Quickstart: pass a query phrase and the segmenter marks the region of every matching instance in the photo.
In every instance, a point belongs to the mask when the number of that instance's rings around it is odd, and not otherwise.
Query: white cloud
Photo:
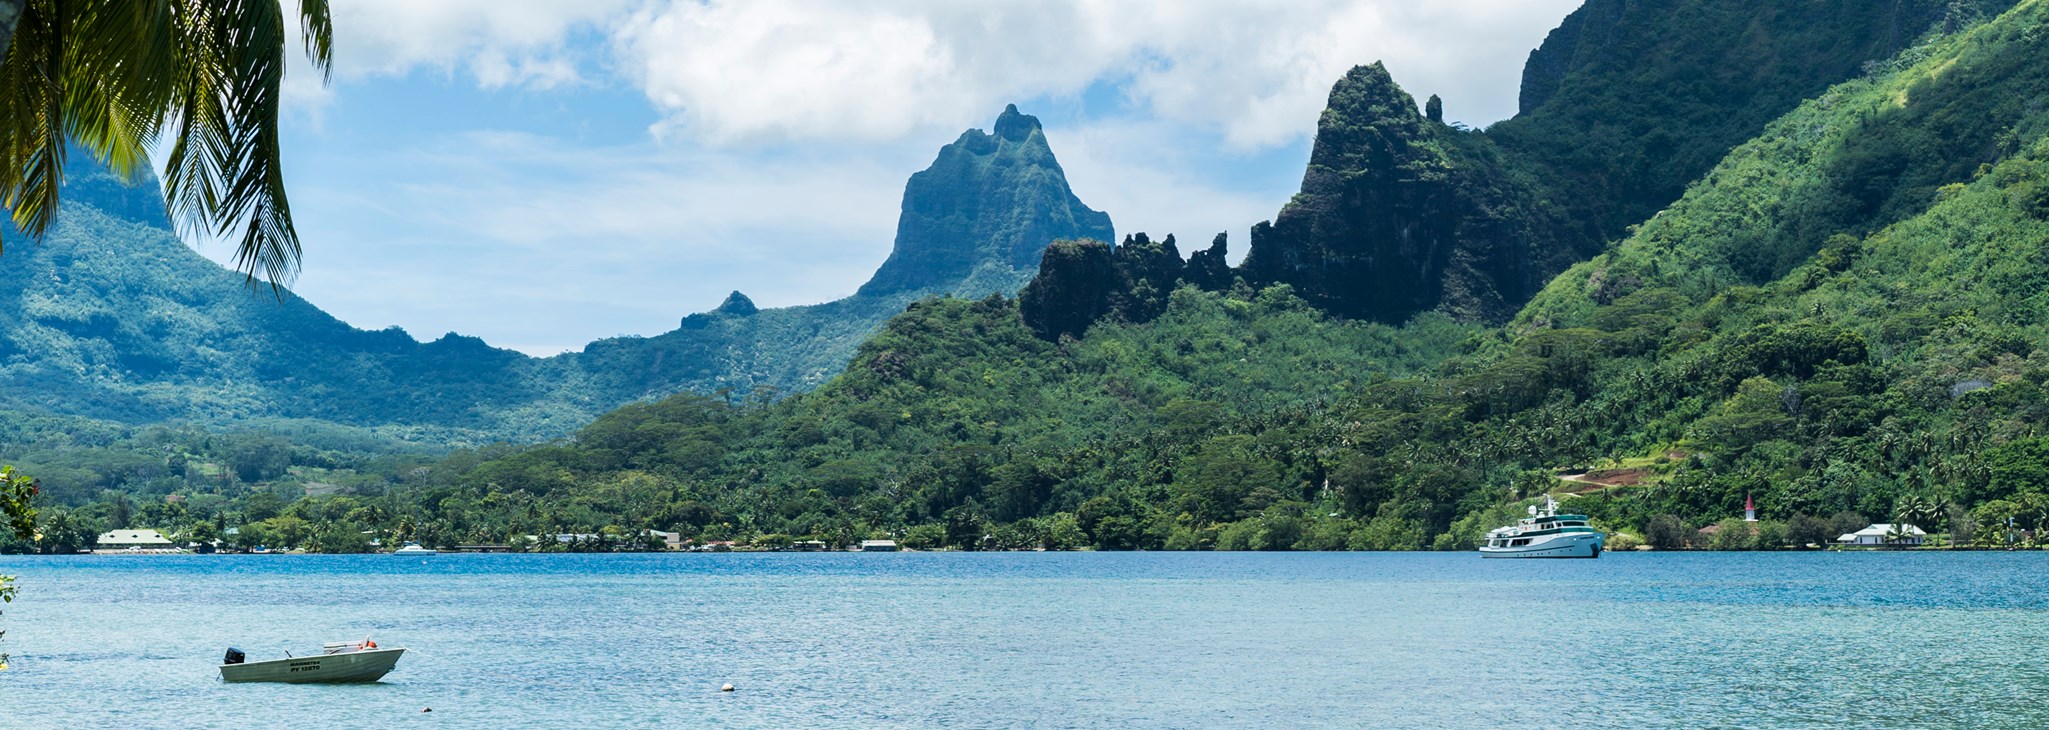
[[[580,29],[600,31],[637,5],[640,0],[333,0],[330,5],[335,27],[335,75],[345,79],[409,72],[419,66],[468,73],[480,85],[489,88],[517,85],[544,88],[580,80],[579,60],[570,40]]]
[[[965,3],[943,0],[859,4],[833,0],[669,0],[644,6],[616,28],[618,63],[667,117],[666,128],[717,141],[775,141],[793,139],[894,139],[924,126],[961,127],[1008,100],[1080,93],[1095,83],[1118,84],[1131,101],[1164,120],[1215,128],[1236,149],[1289,143],[1307,135],[1332,83],[1354,64],[1385,59],[1404,85],[1419,94],[1443,93],[1455,118],[1484,124],[1512,114],[1522,59],[1579,0],[1303,0],[1288,3],[1192,2],[1185,0],[1049,0],[1032,3]]]
[[[656,107],[671,115],[669,124],[695,137],[723,141],[763,139],[894,139],[929,125],[955,127],[996,105],[995,99],[1063,90],[1087,83],[1107,59],[1049,52],[1005,42],[1009,27],[1022,26],[1052,7],[1033,4],[904,3],[868,6],[811,0],[759,0],[747,2],[674,2],[642,10],[621,26],[617,39],[623,71],[634,76]]]
[[[463,74],[480,87],[546,89],[587,82],[583,67],[603,60],[602,44],[576,43],[576,33],[587,32],[600,36],[642,0],[330,0],[334,30],[332,78],[340,82],[362,81],[381,76],[402,76],[424,68],[451,75]],[[336,91],[304,55],[299,26],[293,22],[283,92],[285,109],[321,127],[326,111],[336,100]]]
[[[1383,59],[1416,95],[1444,94],[1452,118],[1482,125],[1512,114],[1522,58],[1581,0],[1296,0],[1284,3],[1213,0],[1044,0],[1028,3],[972,3],[955,0],[574,0],[334,0],[337,76],[347,81],[429,68],[466,75],[480,86],[542,88],[587,82],[592,72],[617,73],[638,86],[666,119],[658,129],[719,143],[899,139],[917,129],[963,127],[1010,100],[1081,93],[1093,84],[1112,84],[1139,107],[1164,120],[1215,128],[1232,148],[1252,150],[1306,137],[1331,83],[1352,65]],[[326,94],[301,73],[293,88],[296,97],[318,105]]]

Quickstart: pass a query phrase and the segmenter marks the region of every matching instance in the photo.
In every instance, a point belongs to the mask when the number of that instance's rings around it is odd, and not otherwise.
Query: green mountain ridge
[[[217,514],[273,536],[319,528],[321,549],[360,549],[363,529],[437,543],[566,530],[627,536],[644,527],[768,544],[806,536],[838,543],[887,534],[915,547],[1165,549],[1464,549],[1540,494],[1559,493],[1603,527],[1655,544],[1774,548],[1829,541],[1840,526],[1901,519],[1971,537],[1973,523],[2049,529],[2049,293],[2049,73],[2049,1],[1989,5],[1889,3],[1894,20],[1933,17],[1936,31],[1786,101],[1737,141],[1720,125],[1657,144],[1670,108],[1561,146],[1604,144],[1619,155],[1592,172],[1625,181],[1648,148],[1677,161],[1720,147],[1684,188],[1490,324],[1438,302],[1390,325],[1356,314],[1377,267],[1268,267],[1255,261],[1338,261],[1385,241],[1315,231],[1394,231],[1448,211],[1513,222],[1467,190],[1431,190],[1463,174],[1480,187],[1501,183],[1571,228],[1645,202],[1629,193],[1550,202],[1540,163],[1504,152],[1507,144],[1441,125],[1374,67],[1362,67],[1334,91],[1317,157],[1333,182],[1296,206],[1305,239],[1259,237],[1240,270],[1223,267],[1224,240],[1183,262],[1172,238],[1055,242],[1021,296],[919,300],[862,343],[844,370],[812,392],[741,403],[691,393],[619,408],[559,444],[458,452],[438,462],[357,463],[346,493],[269,504],[233,480],[166,482],[163,486],[214,499],[206,510],[152,515],[159,524]],[[1878,5],[1780,0],[1752,4],[1753,13],[1706,13],[1705,3],[1644,4],[1693,11],[1649,18],[1594,0],[1611,21],[1599,34],[1590,13],[1563,43],[1580,48],[1659,48],[1666,65],[1564,64],[1560,85],[1537,105],[1569,119],[1574,98],[1672,99],[1708,82],[1692,59],[1869,46],[1873,24],[1811,21],[1814,9]],[[1481,255],[1498,240],[1471,241],[1454,221],[1432,250]],[[1843,69],[1832,51],[1824,70],[1779,69],[1789,89]],[[1671,23],[1705,18],[1724,23],[1673,37]],[[1753,496],[1765,522],[1727,522]],[[1324,252],[1260,249],[1289,240]],[[1707,539],[1692,529],[1719,521],[1724,529]],[[1350,215],[1394,215],[1361,228]],[[1414,203],[1405,212],[1356,200]],[[105,499],[82,514],[113,515]]]
[[[651,337],[601,339],[574,353],[535,359],[453,333],[423,344],[399,330],[355,330],[287,291],[275,300],[186,248],[170,231],[153,180],[126,187],[104,171],[77,164],[66,185],[66,203],[51,234],[38,245],[18,246],[0,258],[0,275],[20,284],[0,293],[0,376],[8,406],[134,425],[171,421],[226,423],[266,418],[324,421],[418,444],[559,438],[622,403],[679,392],[802,390],[839,370],[860,340],[910,303],[932,295],[978,296],[1018,290],[1034,271],[1018,260],[1058,238],[1111,236],[1109,216],[1086,208],[1071,194],[1036,119],[1010,107],[997,120],[995,135],[969,129],[906,185],[904,215],[892,257],[857,295],[818,305],[760,310],[738,294],[716,310],[683,318],[677,330]]]
[[[504,492],[551,505],[606,494],[675,506],[613,515],[709,536],[790,534],[840,541],[882,532],[928,547],[1089,546],[1114,549],[1468,549],[1483,530],[1513,520],[1526,497],[1558,490],[1603,525],[1668,547],[1698,539],[1690,528],[1732,516],[1754,495],[1767,521],[1726,525],[1715,545],[1747,548],[1829,541],[1837,525],[1909,517],[1948,530],[2016,514],[2029,526],[2049,513],[2049,442],[2038,434],[2049,413],[2049,255],[2049,112],[2036,103],[2049,81],[2049,4],[2031,1],[1953,34],[1935,36],[1792,109],[1714,165],[1680,198],[1603,255],[1560,274],[1504,327],[1481,327],[1429,313],[1401,328],[1332,318],[1287,284],[1208,291],[1183,277],[1151,318],[1121,313],[1113,298],[1137,292],[1147,267],[1096,243],[1056,244],[1023,300],[921,302],[867,342],[846,372],[813,393],[748,408],[690,396],[630,407],[601,418],[571,443],[465,462],[398,504]],[[521,524],[519,516],[481,507],[433,512],[438,523],[469,530]],[[1559,481],[1564,468],[1597,468],[1591,482]]]
[[[1256,285],[1288,283],[1313,304],[1340,316],[1399,324],[1420,311],[1438,310],[1467,321],[1500,323],[1562,269],[1598,253],[1634,224],[1669,204],[1726,153],[1797,104],[1899,52],[1932,27],[1959,27],[2011,5],[2011,1],[1887,0],[1739,3],[1704,0],[1590,0],[1548,37],[1526,65],[1520,114],[1479,131],[1445,126],[1440,110],[1426,115],[1378,64],[1356,68],[1333,88],[1300,193],[1270,223],[1254,227],[1242,275]]]

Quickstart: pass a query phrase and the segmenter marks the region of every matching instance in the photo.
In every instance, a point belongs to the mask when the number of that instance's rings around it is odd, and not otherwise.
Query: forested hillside
[[[1334,87],[1300,191],[1270,224],[1253,228],[1244,274],[1254,284],[1288,283],[1315,305],[1340,316],[1398,323],[1421,311],[1438,310],[1467,321],[1498,323],[1510,316],[1552,276],[1627,235],[1627,228],[1667,205],[1720,158],[1805,99],[1892,56],[1929,30],[1964,28],[2011,4],[2010,0],[1850,0],[1732,3],[1715,0],[1590,0],[1534,51],[1525,69],[1521,114],[1481,131],[1444,125],[1442,107],[1460,101],[1431,98],[1422,108],[1378,65],[1357,68]]]
[[[1729,547],[1825,541],[1838,526],[1908,511],[1930,526],[1963,528],[2016,513],[2031,528],[2049,503],[2041,462],[2048,338],[2049,221],[2049,111],[2037,103],[2049,82],[2049,9],[2034,1],[1960,33],[1937,36],[1802,104],[1725,157],[1681,198],[1603,256],[1561,274],[1505,328],[1479,328],[1430,315],[1399,329],[1333,319],[1282,285],[1204,291],[1205,267],[1162,268],[1161,243],[1057,244],[1022,300],[926,302],[892,321],[836,380],[814,393],[751,408],[687,398],[618,411],[585,430],[574,443],[487,460],[402,499],[431,504],[495,494],[544,503],[630,493],[658,507],[634,517],[704,535],[789,534],[841,539],[884,531],[929,546],[1093,545],[1104,548],[1458,548],[1519,510],[1519,498],[1559,489],[1606,526],[1668,545],[1691,538],[1693,528],[1734,515],[1752,494],[1768,520],[1758,532],[1730,530]],[[452,526],[519,524],[510,507],[433,513]],[[1171,296],[1152,298],[1161,271],[1175,275]],[[1596,468],[1587,482],[1560,482],[1560,472]]]
[[[1719,547],[1774,547],[1827,541],[1842,526],[1896,516],[1972,539],[1971,526],[1998,522],[2049,530],[2049,391],[2049,106],[2049,2],[2028,0],[1994,17],[1952,3],[1914,43],[1780,108],[1597,255],[1564,269],[1534,294],[1495,325],[1413,298],[1399,326],[1345,302],[1372,302],[1375,268],[1271,266],[1318,259],[1256,248],[1239,270],[1225,265],[1225,238],[1184,260],[1174,237],[1054,243],[1019,298],[922,299],[863,343],[845,370],[815,391],[781,399],[684,396],[617,409],[563,443],[351,464],[341,492],[248,511],[248,500],[273,492],[227,477],[163,483],[180,494],[215,495],[206,510],[156,518],[247,525],[255,535],[328,535],[357,550],[364,530],[443,544],[555,532],[596,532],[622,541],[643,527],[770,544],[799,537],[839,542],[889,534],[917,547],[1167,549],[1463,549],[1540,493],[1558,493],[1610,529],[1666,547],[1704,539],[1693,529],[1731,517],[1754,495],[1766,522],[1728,525],[1711,539]],[[1448,201],[1475,217],[1452,221],[1434,249],[1471,264],[1471,220],[1510,221],[1494,203],[1528,204],[1573,226],[1643,201],[1560,202],[1488,142],[1446,126],[1370,65],[1336,87],[1295,212],[1308,243],[1332,250],[1416,228],[1380,217],[1416,201]],[[1769,3],[1755,39],[1737,32],[1695,40],[1784,50],[1791,35],[1842,31],[1796,12],[1814,3]],[[1663,29],[1665,20],[1597,20],[1583,11],[1568,42],[1584,57],[1598,35]],[[1444,165],[1496,165],[1512,184],[1495,197],[1437,185],[1465,174]],[[1710,69],[1647,68],[1643,76],[1695,84]],[[106,521],[115,509],[103,498],[66,517]],[[191,460],[226,461],[190,438],[175,448]],[[1691,139],[1667,148],[1696,154],[1719,143]],[[1681,65],[1700,55],[1677,50],[1650,58]],[[1538,105],[1571,99],[1564,82]],[[147,434],[117,448],[147,452]]]

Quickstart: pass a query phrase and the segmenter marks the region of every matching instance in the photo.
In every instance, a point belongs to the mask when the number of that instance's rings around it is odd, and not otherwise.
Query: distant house
[[[890,552],[899,550],[898,544],[894,540],[886,539],[879,539],[875,540],[863,540],[860,544],[860,551],[867,552]]]
[[[1890,523],[1880,523],[1871,525],[1856,532],[1840,535],[1836,542],[1845,545],[1885,546],[1889,545],[1918,546],[1924,542],[1927,533],[1912,524],[1900,524],[1901,532],[1905,537],[1901,539],[1889,541],[1887,537],[1894,532],[1894,525]]]
[[[817,540],[807,540],[793,542],[791,546],[794,551],[812,552],[823,551],[827,547],[825,542]]]
[[[177,546],[154,529],[124,529],[110,531],[100,535],[97,540],[97,548],[104,550],[123,550],[131,548],[148,549],[173,549]]]
[[[680,550],[683,546],[683,538],[680,532],[667,532],[649,529],[644,532],[646,536],[660,539],[666,550]]]

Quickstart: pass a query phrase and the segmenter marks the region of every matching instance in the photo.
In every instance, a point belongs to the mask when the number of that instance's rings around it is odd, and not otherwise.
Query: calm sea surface
[[[1483,561],[1471,554],[1080,554],[859,554],[311,556],[0,558],[0,573],[18,574],[22,594],[0,620],[15,667],[0,674],[0,728],[528,727],[541,728],[688,727],[2049,727],[2049,554],[1610,554],[1597,561]],[[354,686],[222,685],[214,667],[230,644],[261,660],[364,636],[413,649],[381,684]]]

